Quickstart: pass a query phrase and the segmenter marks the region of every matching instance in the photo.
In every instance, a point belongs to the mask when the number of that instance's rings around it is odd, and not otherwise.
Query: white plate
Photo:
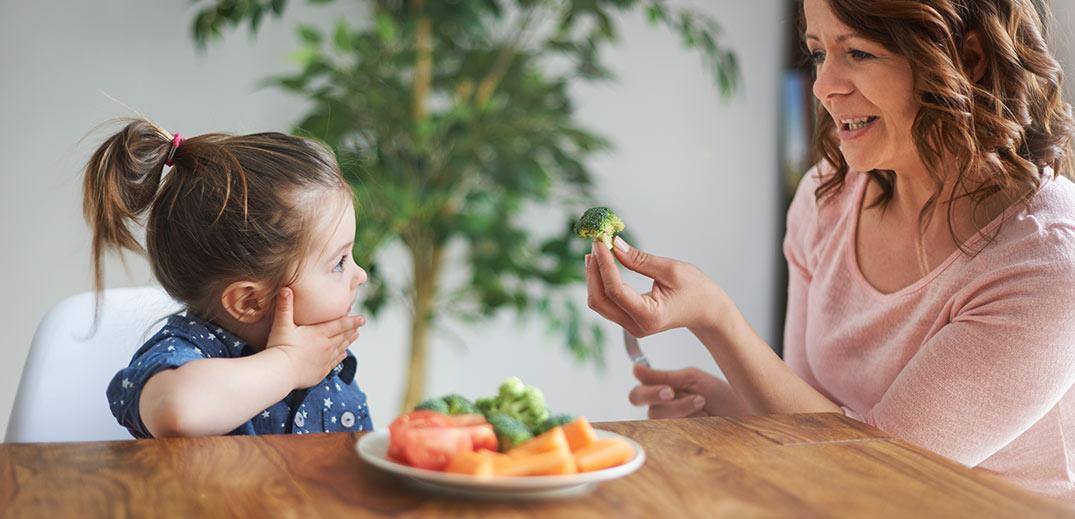
[[[393,461],[387,457],[389,438],[387,431],[375,431],[362,436],[355,445],[360,457],[369,463],[390,473],[401,476],[417,486],[430,490],[467,497],[503,499],[528,499],[575,496],[592,490],[598,483],[623,477],[637,470],[645,462],[645,452],[635,441],[612,432],[596,429],[596,435],[600,438],[619,438],[631,445],[636,455],[623,465],[597,471],[568,475],[515,477],[497,476],[490,478],[479,478],[467,475],[447,473],[412,467]]]

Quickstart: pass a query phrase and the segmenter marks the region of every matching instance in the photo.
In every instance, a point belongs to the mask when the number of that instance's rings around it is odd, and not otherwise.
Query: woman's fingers
[[[632,247],[617,235],[614,239],[614,247],[615,255],[625,267],[653,279],[664,281],[673,274],[676,261],[669,258],[653,255]]]
[[[633,365],[633,373],[636,379],[644,385],[662,385],[669,386],[676,390],[684,390],[695,386],[698,379],[699,371],[691,367],[675,370],[660,370],[640,364]]]
[[[588,298],[588,306],[606,318],[620,325],[637,337],[640,333],[637,323],[618,306],[607,298],[601,277],[597,270],[597,266],[592,254],[586,256],[586,275]]]
[[[638,385],[629,392],[629,401],[632,405],[639,406],[645,406],[669,402],[675,398],[675,391],[670,387],[666,385]]]
[[[702,410],[705,405],[705,400],[703,396],[692,394],[686,394],[667,403],[652,405],[649,408],[648,415],[650,419],[673,418],[681,418],[690,416]]]
[[[657,370],[637,363],[633,368],[634,376],[642,383],[630,391],[629,400],[633,405],[640,406],[649,405],[649,418],[675,418],[706,415],[703,409],[706,404],[706,398],[693,392],[697,386],[699,372],[694,368],[686,368],[678,370]]]
[[[615,258],[609,250],[594,243],[591,263],[596,263],[597,271],[600,276],[605,295],[637,323],[644,327],[644,323],[653,320],[652,314],[654,310],[640,294],[623,282],[616,264]],[[648,334],[636,334],[636,336],[649,335]]]

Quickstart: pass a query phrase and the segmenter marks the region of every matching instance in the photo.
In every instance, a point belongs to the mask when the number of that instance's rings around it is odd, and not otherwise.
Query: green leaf
[[[339,19],[335,25],[334,40],[335,47],[338,51],[346,53],[350,51],[352,46],[350,35],[346,21],[343,19]]]
[[[250,19],[250,23],[251,37],[255,36],[257,32],[263,17],[265,11],[259,10],[253,12]]]
[[[289,57],[290,60],[304,67],[308,65],[320,56],[320,52],[317,48],[307,47],[300,47],[291,53]]]
[[[391,17],[380,13],[375,20],[377,34],[380,41],[391,44],[395,42],[397,38],[396,33],[396,27]]]
[[[646,11],[647,18],[651,24],[655,24],[659,22],[667,20],[667,12],[664,7],[664,6],[659,3],[653,3],[647,6]]]
[[[303,42],[308,45],[319,45],[322,40],[322,34],[317,28],[310,25],[303,24],[297,27],[297,33]]]

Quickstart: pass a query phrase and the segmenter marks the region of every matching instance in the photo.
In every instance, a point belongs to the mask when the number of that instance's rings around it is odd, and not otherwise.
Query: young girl
[[[278,133],[244,135],[208,134],[187,139],[169,133],[146,119],[131,121],[95,151],[84,172],[84,212],[93,232],[92,252],[95,287],[99,295],[102,284],[101,255],[109,249],[143,251],[128,227],[147,212],[145,247],[155,276],[168,294],[185,306],[185,311],[169,317],[165,326],[135,353],[129,366],[117,372],[106,394],[113,414],[136,438],[148,437],[357,431],[372,428],[365,396],[355,380],[357,361],[347,348],[358,336],[365,319],[348,314],[357,289],[368,277],[351,257],[355,228],[354,198],[330,150],[312,141]]]

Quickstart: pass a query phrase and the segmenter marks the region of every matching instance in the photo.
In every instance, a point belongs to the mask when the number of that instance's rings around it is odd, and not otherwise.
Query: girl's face
[[[866,171],[876,169],[901,170],[917,164],[917,152],[912,136],[912,126],[919,108],[913,93],[913,78],[911,66],[906,58],[890,52],[878,43],[865,39],[841,22],[832,11],[827,0],[806,0],[804,6],[806,25],[806,43],[816,68],[813,92],[835,122],[840,149],[851,170]]]
[[[353,261],[352,252],[356,227],[355,211],[349,193],[341,192],[333,195],[339,197],[339,203],[324,204],[331,209],[321,213],[315,226],[316,233],[296,281],[291,285],[294,295],[294,320],[297,325],[315,324],[340,318],[348,314],[355,299],[358,286],[368,279],[367,273]]]

